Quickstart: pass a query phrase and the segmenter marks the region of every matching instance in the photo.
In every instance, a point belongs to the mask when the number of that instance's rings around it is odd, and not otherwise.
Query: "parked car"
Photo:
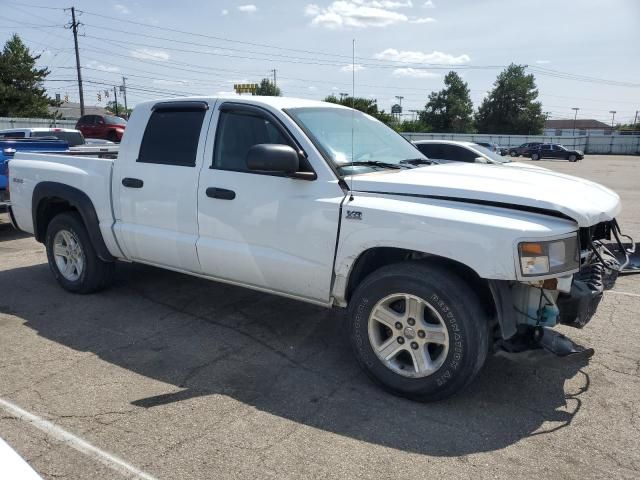
[[[511,157],[516,157],[521,156],[527,154],[530,149],[538,145],[542,144],[542,142],[528,142],[524,143],[517,147],[511,147],[508,152]]]
[[[82,133],[78,130],[73,129],[59,128],[17,128],[0,130],[0,139],[47,139],[56,138],[65,141],[71,147],[83,145],[86,143]]]
[[[63,152],[68,150],[68,144],[64,141],[55,139],[53,140],[6,140],[0,139],[0,212],[5,211],[7,207],[9,198],[8,168],[9,162],[14,156],[16,151],[33,152]]]
[[[571,162],[575,162],[584,158],[584,153],[579,150],[574,150],[568,149],[562,145],[556,144],[541,144],[529,149],[528,154],[532,160],[538,160],[544,158],[548,158],[565,159]]]
[[[86,137],[100,139],[105,139],[114,142],[120,142],[127,124],[127,121],[123,118],[111,115],[83,115],[78,121],[76,125],[76,129],[80,130]]]
[[[488,149],[489,151],[500,154],[500,148],[497,144],[489,142],[473,142],[476,143],[476,144]]]
[[[505,164],[511,161],[475,142],[469,142],[449,140],[419,140],[413,142],[421,153],[431,159],[435,160],[440,163],[455,162],[478,163],[496,163]]]
[[[45,244],[51,272],[63,289],[76,293],[94,292],[110,285],[117,260],[134,261],[328,307],[348,309],[343,333],[350,338],[356,357],[368,375],[391,392],[417,400],[437,400],[453,394],[471,382],[481,368],[489,352],[499,348],[546,348],[562,355],[579,348],[550,328],[560,323],[580,328],[592,319],[605,288],[613,287],[620,265],[598,241],[620,231],[616,218],[621,209],[619,195],[601,185],[554,172],[465,163],[434,164],[392,129],[364,113],[334,104],[302,99],[233,96],[167,100],[138,104],[116,161],[59,155],[16,154],[10,165],[12,223]]]

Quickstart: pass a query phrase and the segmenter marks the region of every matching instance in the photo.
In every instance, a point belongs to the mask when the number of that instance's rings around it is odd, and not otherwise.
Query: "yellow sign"
[[[254,93],[256,92],[258,88],[258,84],[234,84],[234,89],[237,94],[246,93]]]

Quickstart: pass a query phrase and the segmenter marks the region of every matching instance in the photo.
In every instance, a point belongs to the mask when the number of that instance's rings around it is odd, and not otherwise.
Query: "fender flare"
[[[111,262],[117,260],[108,250],[100,231],[99,220],[93,204],[87,194],[78,189],[65,184],[54,182],[39,182],[34,189],[32,197],[32,217],[35,235],[36,240],[42,243],[45,241],[46,229],[39,228],[38,219],[43,206],[48,198],[58,198],[67,202],[76,209],[79,213],[87,230],[89,238],[99,258],[104,261]]]

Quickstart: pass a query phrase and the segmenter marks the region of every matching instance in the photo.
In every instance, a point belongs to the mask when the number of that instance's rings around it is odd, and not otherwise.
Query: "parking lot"
[[[45,478],[156,478],[161,479],[292,478],[628,478],[640,478],[640,276],[623,276],[603,300],[597,315],[584,330],[560,329],[580,344],[595,348],[594,357],[557,358],[542,351],[516,355],[499,354],[489,359],[477,381],[461,395],[439,403],[419,404],[388,395],[372,384],[359,369],[350,350],[345,322],[342,313],[141,265],[119,264],[115,287],[98,295],[80,296],[62,291],[50,274],[42,244],[12,229],[5,214],[0,215],[0,435]],[[624,231],[640,240],[640,157],[590,156],[581,162],[541,161],[535,164],[601,182],[621,194],[624,209],[619,219]]]

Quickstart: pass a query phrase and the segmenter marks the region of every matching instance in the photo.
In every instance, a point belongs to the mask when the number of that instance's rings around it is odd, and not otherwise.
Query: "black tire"
[[[55,278],[64,289],[71,292],[81,294],[92,293],[108,287],[112,283],[115,270],[115,262],[104,262],[97,256],[80,215],[74,212],[66,212],[58,215],[52,219],[47,228],[45,243],[49,266]],[[61,272],[56,261],[54,253],[54,241],[56,234],[63,230],[72,233],[77,241],[84,258],[83,269],[77,280],[68,280]]]
[[[517,152],[515,151],[510,151],[509,154],[511,157],[517,157],[519,156]]]
[[[540,158],[539,154],[535,153],[531,154],[531,159],[535,161],[539,160]]]
[[[369,275],[357,288],[349,304],[350,337],[357,359],[364,370],[374,381],[393,394],[419,401],[436,401],[450,396],[464,389],[476,376],[485,362],[489,348],[489,321],[480,301],[467,283],[443,267],[422,262],[403,262],[383,267]],[[449,348],[442,364],[435,372],[421,378],[409,378],[393,371],[376,354],[369,338],[369,320],[371,312],[378,302],[392,294],[400,292],[419,297],[431,305],[442,318],[449,336]],[[397,330],[392,335],[403,336]]]
[[[571,162],[576,162],[577,160],[577,156],[573,154],[571,154],[570,156],[569,154],[568,160]]]
[[[107,134],[107,138],[106,139],[115,143],[118,143],[118,140],[117,135],[115,131],[111,131]]]

